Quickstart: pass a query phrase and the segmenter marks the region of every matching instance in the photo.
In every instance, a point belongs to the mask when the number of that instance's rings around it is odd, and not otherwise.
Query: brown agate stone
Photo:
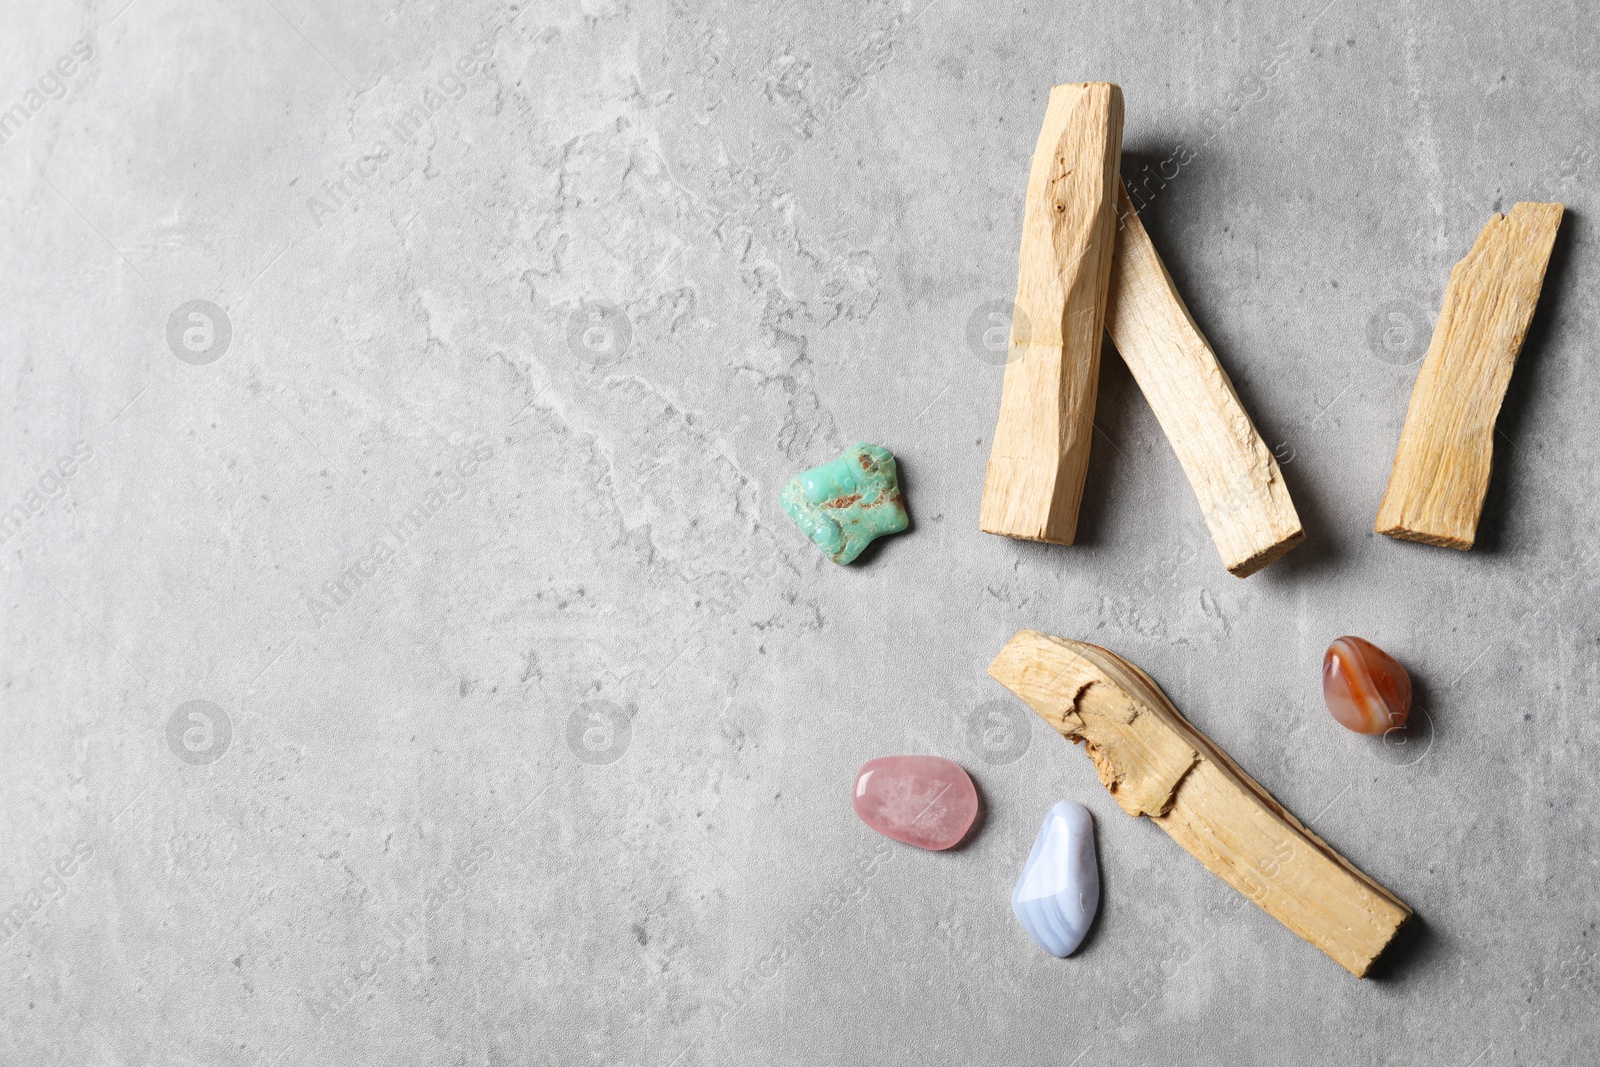
[[[1398,662],[1371,643],[1359,637],[1345,636],[1334,640],[1325,654],[1323,668],[1323,692],[1328,709],[1340,724],[1355,732],[1366,734],[1382,734],[1393,728],[1404,727],[1411,707],[1412,685],[1408,674]]]

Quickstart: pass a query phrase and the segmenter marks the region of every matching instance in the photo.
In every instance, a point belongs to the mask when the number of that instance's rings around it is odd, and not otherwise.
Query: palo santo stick
[[[1563,210],[1562,204],[1518,202],[1508,215],[1495,214],[1481,231],[1469,254],[1453,268],[1435,330],[1412,394],[1388,486],[1375,520],[1375,531],[1394,537],[1463,550],[1471,549],[1490,477],[1495,425],[1514,366],[1533,314]]]
[[[1356,976],[1362,978],[1409,917],[1412,910],[1308,830],[1179,713],[1158,686],[1138,668],[1105,649],[1024,629],[1014,636],[992,662],[988,671],[1069,740],[1084,742],[1103,784],[1126,814],[1145,815],[1219,877]]]
[[[1225,568],[1243,578],[1275,561],[1304,539],[1304,532],[1276,462],[1241,403],[1230,380],[1184,304],[1124,190],[1119,190],[1119,225],[1105,316],[1107,329],[1161,425],[1188,478]]]
[[[987,470],[979,523],[983,531],[1029,540],[1066,544],[1073,543],[1091,444],[1106,293],[1114,240],[1123,115],[1121,89],[1109,83],[1086,83],[1053,87],[1032,161],[1024,214],[1017,292],[999,417]]]

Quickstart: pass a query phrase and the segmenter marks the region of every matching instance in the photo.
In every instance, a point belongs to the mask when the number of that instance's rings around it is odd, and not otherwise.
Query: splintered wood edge
[[[1374,531],[1394,538],[1464,551],[1473,548],[1492,470],[1495,425],[1519,354],[1537,306],[1564,208],[1561,203],[1517,202],[1508,214],[1495,213],[1480,231],[1470,251],[1453,267],[1430,344],[1413,388],[1389,480],[1374,523]],[[1463,410],[1480,416],[1470,427],[1460,425]],[[1495,295],[1488,305],[1473,299],[1484,291]]]
[[[1411,530],[1402,525],[1397,524],[1386,526],[1379,525],[1382,521],[1381,517],[1374,527],[1374,531],[1394,539],[1452,549],[1465,552],[1471,550],[1475,544],[1475,537],[1469,538],[1424,532],[1419,530]]]
[[[1190,483],[1222,563],[1233,575],[1244,578],[1270,565],[1304,540],[1305,533],[1272,451],[1267,448],[1225,369],[1188,309],[1140,219],[1125,188],[1118,195],[1119,226],[1107,301],[1106,326],[1117,348],[1153,410]]]
[[[1359,978],[1363,977],[1413,913],[1405,903],[1364,873],[1296,819],[1218,746],[1188,722],[1149,676],[1134,665],[1103,648],[1024,629],[1013,637],[990,664],[989,673],[1022,699],[1068,739],[1085,742],[1103,784],[1127,814],[1146,815],[1224,881]],[[1201,854],[1196,842],[1225,838],[1224,828],[1207,820],[1216,813],[1208,806],[1188,812],[1184,790],[1201,788],[1206,801],[1244,803],[1264,814],[1340,875],[1316,890],[1317,902],[1284,897],[1266,891],[1250,892],[1254,876],[1235,862],[1242,857]],[[1340,901],[1368,918],[1366,934],[1352,927],[1324,929],[1319,937],[1313,917],[1329,928],[1328,900]],[[1104,708],[1087,724],[1081,706],[1097,684],[1135,709]],[[1155,731],[1127,729],[1144,713],[1160,726]],[[1123,734],[1144,734],[1140,748],[1126,745]],[[1176,739],[1192,758],[1172,753]],[[1160,749],[1162,756],[1143,766],[1149,752]],[[1261,866],[1278,861],[1263,853]],[[1292,857],[1273,852],[1286,866]],[[1109,747],[1095,747],[1090,734]]]
[[[1248,577],[1271,565],[1305,540],[1305,533],[1302,527],[1274,544],[1238,563],[1227,568],[1234,576],[1242,578]]]

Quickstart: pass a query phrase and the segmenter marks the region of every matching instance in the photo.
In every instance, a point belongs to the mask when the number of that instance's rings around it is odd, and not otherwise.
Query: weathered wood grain
[[[1191,485],[1224,567],[1243,578],[1274,562],[1304,539],[1304,531],[1273,455],[1243,407],[1228,376],[1184,304],[1125,191],[1119,191],[1120,218],[1106,311],[1106,328],[1161,425]]]
[[[1016,298],[999,417],[987,469],[980,513],[981,530],[1011,537],[1064,544],[1073,543],[1091,445],[1106,295],[1115,234],[1115,211],[1120,169],[1123,110],[1121,89],[1105,82],[1056,86],[1052,91],[1033,157],[1025,205]]]
[[[1103,648],[1025,629],[1014,636],[990,664],[989,673],[1020,697],[1065,738],[1084,743],[1103,784],[1127,814],[1148,817],[1209,870],[1356,976],[1363,978],[1412,913],[1410,908],[1313,834],[1180,713],[1145,672]]]
[[[1482,230],[1468,255],[1454,266],[1433,336],[1413,390],[1388,485],[1375,520],[1375,531],[1397,538],[1464,550],[1472,548],[1491,473],[1495,425],[1516,360],[1531,322],[1563,210],[1563,204],[1519,202],[1508,215],[1495,214]]]

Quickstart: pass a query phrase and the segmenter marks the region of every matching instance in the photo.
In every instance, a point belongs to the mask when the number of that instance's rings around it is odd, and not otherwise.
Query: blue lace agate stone
[[[1065,799],[1051,808],[1035,841],[1012,897],[1013,911],[1025,931],[1045,951],[1059,958],[1067,957],[1080,946],[1097,911],[1100,889],[1092,818],[1086,807]]]

